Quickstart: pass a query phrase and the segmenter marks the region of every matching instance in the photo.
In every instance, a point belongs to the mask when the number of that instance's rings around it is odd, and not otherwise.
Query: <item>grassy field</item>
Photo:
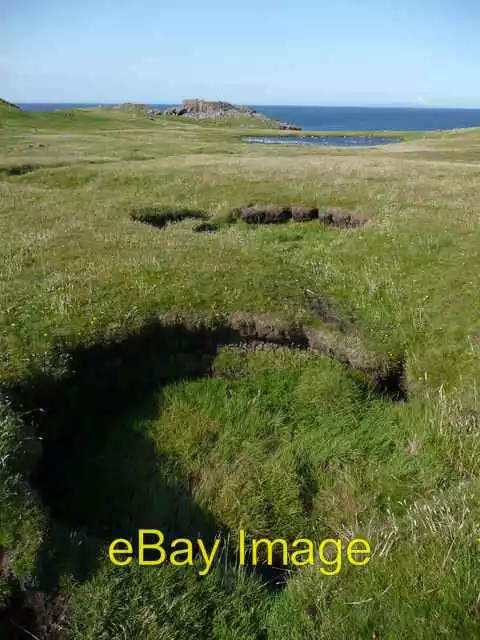
[[[285,640],[477,638],[480,634],[480,429],[477,384],[480,373],[480,129],[402,135],[407,141],[386,147],[356,148],[250,145],[241,141],[246,122],[218,126],[102,109],[33,114],[0,105],[0,545],[2,623],[7,637],[26,637],[23,627],[39,638]],[[343,566],[337,576],[324,576],[317,567],[252,570],[238,565],[237,531],[243,526],[251,536],[349,540],[360,536],[370,542],[374,554],[366,567]],[[105,552],[114,537],[134,538],[139,528],[160,528],[170,537],[221,537],[221,554],[207,577],[194,567],[114,567]],[[256,226],[231,219],[234,208],[253,202],[342,208],[368,222],[357,229],[330,228],[314,222]],[[138,211],[188,211],[219,225],[216,233],[196,233],[197,219],[186,218],[159,228],[140,222]],[[390,372],[396,373],[388,388],[378,383]]]

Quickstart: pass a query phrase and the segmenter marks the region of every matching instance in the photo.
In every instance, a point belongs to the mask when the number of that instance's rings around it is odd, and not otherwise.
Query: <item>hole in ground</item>
[[[211,539],[224,528],[190,498],[189,478],[182,478],[173,459],[161,455],[143,433],[132,431],[128,426],[133,412],[137,419],[147,420],[158,414],[158,388],[178,380],[195,379],[207,376],[219,346],[243,341],[243,332],[226,327],[193,329],[182,325],[163,326],[154,322],[122,342],[77,349],[69,354],[71,374],[61,380],[45,377],[29,388],[12,390],[11,396],[19,410],[35,412],[38,431],[43,440],[44,451],[32,481],[54,520],[99,540],[109,540],[120,535],[134,536],[139,528],[157,528],[162,522],[162,530],[170,537],[195,537],[200,531],[205,539]],[[71,564],[72,546],[65,540],[60,526],[45,543],[46,559],[41,571],[47,580],[55,565]],[[87,562],[95,563],[93,552],[88,559],[85,546],[73,573],[85,579]],[[286,344],[292,339],[281,332],[271,340]],[[56,548],[63,557],[52,562],[51,548]],[[96,453],[94,460],[88,453],[94,449]],[[55,577],[48,582],[55,584]]]
[[[176,210],[168,209],[161,207],[147,207],[145,208],[137,209],[131,212],[131,218],[135,221],[150,225],[159,228],[163,228],[170,223],[180,222],[185,219],[203,219],[207,217],[206,213],[200,210],[196,210],[185,208]]]
[[[24,165],[17,165],[6,168],[0,168],[0,174],[5,174],[8,176],[19,176],[27,174],[36,171],[42,167],[28,164]]]
[[[205,325],[167,324],[153,321],[121,342],[101,344],[69,352],[70,374],[60,379],[47,377],[41,378],[27,388],[17,387],[10,394],[18,411],[33,412],[37,417],[39,434],[44,440],[44,452],[34,478],[44,501],[50,508],[53,517],[101,538],[117,535],[120,529],[126,534],[134,534],[139,521],[145,529],[164,520],[167,513],[166,530],[176,536],[181,533],[184,537],[201,530],[216,534],[220,527],[189,499],[189,479],[171,480],[177,476],[176,461],[160,455],[143,433],[133,431],[128,427],[132,412],[146,421],[158,414],[158,388],[179,380],[192,380],[208,376],[219,348],[226,345],[249,344],[253,347],[279,345],[300,349],[315,348],[360,372],[376,391],[397,400],[403,398],[402,362],[390,363],[390,368],[366,366],[362,369],[360,361],[348,362],[348,353],[328,351],[328,344],[320,344],[318,334],[308,336],[301,328],[276,325],[257,318],[240,317],[213,328]],[[73,496],[79,487],[89,486],[92,475],[105,473],[105,465],[111,464],[104,489],[112,496],[106,511],[104,501],[94,487],[85,495]],[[98,468],[86,457],[76,469],[72,459],[78,459],[78,452],[97,449],[105,445],[105,459],[97,459]],[[150,486],[152,491],[131,495],[131,486]],[[116,449],[115,461],[109,460],[108,447]],[[125,494],[131,501],[129,514],[125,509]]]
[[[100,550],[115,537],[135,538],[139,528],[161,529],[168,539],[183,537],[193,539],[199,536],[208,543],[218,535],[228,535],[226,527],[192,497],[192,478],[186,477],[174,455],[160,451],[141,425],[157,417],[162,399],[161,388],[176,381],[195,380],[211,376],[212,364],[220,347],[227,345],[280,345],[307,350],[311,345],[309,335],[301,328],[270,324],[261,319],[241,317],[215,327],[200,324],[151,322],[136,333],[119,342],[74,349],[69,353],[70,373],[60,379],[44,375],[29,386],[10,389],[16,411],[33,412],[45,449],[32,481],[52,517],[52,525],[39,555],[38,574],[42,585],[55,591],[61,574],[68,571],[79,580],[86,580],[97,569]],[[275,561],[273,566],[260,565],[255,569],[269,589],[276,590],[284,586],[291,569]],[[393,370],[383,374],[384,387],[376,385],[379,393],[388,392],[389,384],[397,393],[399,386],[398,372]],[[305,514],[311,510],[308,495],[301,495]],[[28,595],[23,601],[26,609],[30,607]],[[34,634],[38,620],[29,626]],[[305,492],[313,480],[306,478]],[[25,620],[31,614],[25,610]]]

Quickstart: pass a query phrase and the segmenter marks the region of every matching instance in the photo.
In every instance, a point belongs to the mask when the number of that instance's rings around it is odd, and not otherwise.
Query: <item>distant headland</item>
[[[251,107],[245,106],[239,106],[223,101],[209,101],[201,99],[184,99],[181,105],[168,108],[163,112],[165,116],[175,116],[197,120],[208,119],[239,118],[241,117],[254,118],[264,122],[272,122],[271,118],[257,111]],[[301,128],[287,122],[274,121],[278,128],[285,130],[301,130]]]

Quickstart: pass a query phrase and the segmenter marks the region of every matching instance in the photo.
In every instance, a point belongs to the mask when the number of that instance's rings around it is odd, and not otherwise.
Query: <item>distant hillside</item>
[[[22,109],[18,106],[14,104],[0,98],[0,108],[6,108],[20,110]]]

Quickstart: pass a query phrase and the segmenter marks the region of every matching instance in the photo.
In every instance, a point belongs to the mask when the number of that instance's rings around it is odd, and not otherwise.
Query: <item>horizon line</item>
[[[360,104],[356,103],[344,104],[310,104],[276,103],[266,103],[262,104],[253,102],[246,103],[242,102],[234,102],[230,104],[236,104],[240,106],[273,107],[296,107],[307,108],[311,107],[320,108],[404,108],[424,110],[427,109],[437,109],[480,110],[480,106],[452,106],[409,103],[376,103]],[[15,104],[60,104],[97,105],[101,106],[105,105],[134,104],[138,104],[150,106],[161,105],[169,106],[181,104],[181,101],[146,101],[124,100],[112,101],[90,100],[9,100]],[[214,100],[217,101],[226,101],[224,100]]]

